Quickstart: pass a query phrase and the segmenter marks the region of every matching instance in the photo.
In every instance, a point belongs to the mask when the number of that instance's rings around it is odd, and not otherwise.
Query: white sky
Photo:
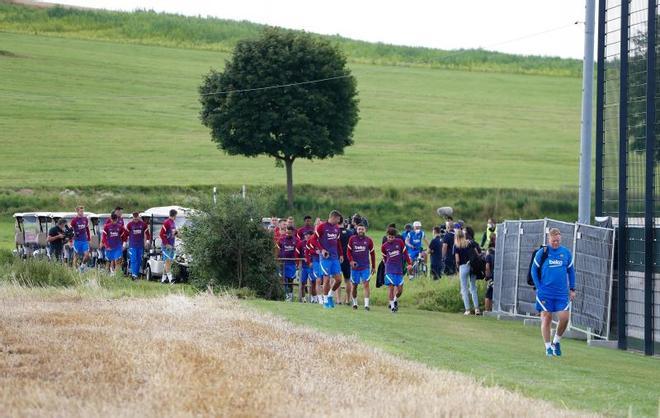
[[[191,15],[212,16],[226,19],[243,20],[324,34],[339,34],[346,37],[368,41],[449,49],[482,47],[486,49],[512,53],[582,58],[584,45],[585,0],[449,0],[366,1],[354,0],[317,1],[313,0],[214,0],[47,0],[58,3],[117,10],[151,9],[158,11]],[[539,33],[560,28],[545,34]]]

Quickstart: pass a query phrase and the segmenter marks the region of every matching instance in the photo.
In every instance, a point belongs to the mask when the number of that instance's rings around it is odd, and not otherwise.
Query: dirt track
[[[290,324],[273,316],[254,313],[234,300],[202,295],[194,299],[178,296],[146,300],[89,300],[70,295],[40,297],[28,291],[4,294],[0,288],[0,416],[101,416],[105,417],[170,416],[467,416],[562,416],[570,413],[498,388],[489,388],[465,376],[427,368],[368,347],[349,338],[329,336]],[[343,367],[348,360],[355,366],[350,369]],[[311,358],[323,358],[310,367]]]

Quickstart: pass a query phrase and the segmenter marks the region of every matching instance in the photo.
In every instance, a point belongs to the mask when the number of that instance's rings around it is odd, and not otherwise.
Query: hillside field
[[[220,52],[83,40],[0,32],[0,80],[0,144],[4,158],[0,171],[0,186],[10,187],[112,185],[284,184],[284,169],[275,167],[273,159],[230,157],[217,150],[198,118],[197,88],[204,73],[222,66],[228,55]],[[355,132],[355,145],[347,149],[345,155],[324,161],[297,161],[294,166],[295,182],[325,186],[360,185],[410,188],[420,186],[453,187],[494,187],[544,189],[575,188],[577,179],[580,82],[578,78],[462,71],[360,64],[349,65],[358,80],[361,119]]]

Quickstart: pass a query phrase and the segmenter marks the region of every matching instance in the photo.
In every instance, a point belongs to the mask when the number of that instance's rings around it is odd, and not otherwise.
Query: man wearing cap
[[[133,218],[126,226],[128,237],[128,250],[130,273],[133,280],[137,279],[140,273],[144,252],[145,242],[151,239],[149,229],[147,223],[142,220],[139,215],[139,212],[133,212]]]
[[[73,258],[73,266],[78,267],[78,256],[80,256],[82,260],[79,268],[82,273],[89,258],[89,241],[91,236],[89,226],[89,220],[84,214],[84,207],[79,205],[76,209],[76,216],[71,220],[70,224],[74,234],[73,241],[73,247],[74,251]]]
[[[421,227],[422,225],[420,221],[414,221],[413,224],[413,228],[406,236],[405,242],[408,250],[409,256],[414,263],[422,253],[423,260],[426,261],[426,255],[423,251],[423,244],[424,242],[428,248],[429,243],[426,237],[424,232]],[[411,275],[412,280],[414,276]]]

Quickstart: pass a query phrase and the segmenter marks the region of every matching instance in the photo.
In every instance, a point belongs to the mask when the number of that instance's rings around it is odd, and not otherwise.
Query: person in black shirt
[[[472,241],[467,239],[464,231],[459,228],[456,232],[454,247],[454,254],[456,263],[459,267],[460,288],[465,310],[464,314],[469,315],[471,314],[469,297],[471,294],[475,315],[480,315],[479,303],[476,284],[476,277],[471,271],[470,262],[474,256],[478,256],[477,245]]]
[[[487,252],[485,259],[485,277],[488,285],[485,297],[485,311],[492,311],[493,285],[493,275],[494,265],[495,249],[494,247],[490,247]],[[492,236],[495,237],[494,233]]]
[[[47,242],[48,242],[51,260],[58,261],[62,261],[63,257],[63,253],[65,240],[66,224],[66,220],[62,218],[58,220],[56,225],[51,228],[48,232]]]
[[[433,228],[434,237],[431,241],[429,245],[429,249],[431,265],[431,273],[433,280],[439,280],[442,276],[442,246],[441,231],[440,227],[437,226]]]
[[[442,255],[444,266],[444,275],[452,275],[456,273],[456,265],[454,257],[454,225],[453,221],[447,221],[446,226],[447,230],[443,238],[442,251]]]

